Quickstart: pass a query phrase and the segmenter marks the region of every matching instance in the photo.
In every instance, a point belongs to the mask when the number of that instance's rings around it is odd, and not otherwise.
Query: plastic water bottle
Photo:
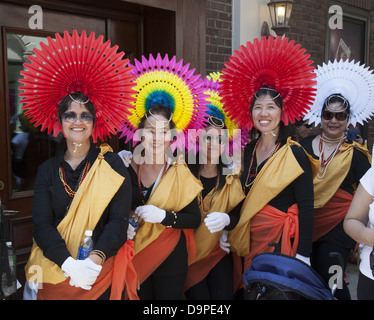
[[[134,227],[135,231],[137,231],[140,223],[138,215],[135,215],[135,214],[129,217],[129,223]]]
[[[6,243],[8,254],[10,273],[10,280],[5,270],[3,270],[2,279],[2,288],[3,294],[6,298],[17,291],[17,285],[16,264],[16,253],[14,249],[12,247],[12,242],[6,242]]]
[[[89,255],[93,248],[92,231],[90,230],[86,230],[85,233],[85,235],[82,241],[78,251],[78,260],[85,260],[88,256]]]

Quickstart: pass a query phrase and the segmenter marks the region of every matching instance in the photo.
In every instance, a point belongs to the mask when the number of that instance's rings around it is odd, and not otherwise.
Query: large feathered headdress
[[[135,100],[130,110],[131,114],[120,130],[121,132],[120,138],[125,136],[127,141],[132,140],[141,120],[154,104],[161,104],[171,109],[172,113],[172,120],[176,126],[176,129],[187,138],[189,129],[197,129],[206,126],[206,106],[208,102],[204,99],[208,96],[204,94],[203,82],[200,75],[194,75],[195,69],[189,69],[190,64],[183,65],[183,59],[177,61],[174,55],[170,61],[167,53],[163,59],[159,53],[155,59],[151,53],[148,60],[143,56],[141,61],[135,60],[132,73],[136,76],[134,88],[137,93],[134,94]],[[176,140],[182,143],[178,145],[182,150],[188,140],[180,139]]]
[[[263,87],[266,86],[276,90],[280,95],[283,101],[282,121],[287,125],[289,122],[293,123],[307,112],[314,99],[316,89],[313,87],[316,85],[314,69],[312,65],[313,61],[309,59],[310,55],[305,53],[305,49],[300,48],[300,44],[296,44],[287,38],[275,37],[264,37],[260,40],[256,38],[253,42],[247,42],[246,46],[242,46],[234,52],[234,56],[230,57],[223,70],[222,81],[220,87],[222,100],[229,115],[235,119],[241,128],[251,130],[253,123],[249,109],[256,92]]]
[[[84,29],[80,37],[75,29],[72,36],[65,30],[63,38],[57,32],[55,40],[48,36],[48,44],[41,43],[41,50],[34,49],[35,56],[29,56],[31,63],[24,63],[26,70],[20,73],[25,77],[20,80],[23,100],[25,113],[31,122],[35,122],[35,126],[41,126],[41,131],[47,130],[48,134],[56,136],[62,129],[57,112],[60,101],[67,95],[76,91],[80,91],[85,94],[94,105],[96,112],[96,122],[92,135],[95,143],[98,137],[102,140],[111,134],[115,134],[129,114],[128,109],[131,105],[133,91],[132,87],[134,76],[130,74],[131,68],[127,67],[129,59],[122,59],[124,52],[117,53],[118,46],[111,47],[109,40],[104,43],[102,34],[96,40],[93,32],[88,38]]]
[[[322,66],[318,66],[315,72],[317,77],[317,95],[315,101],[310,110],[303,119],[308,120],[311,125],[314,122],[317,126],[321,121],[321,117],[322,109],[327,98],[334,94],[341,94],[350,103],[350,116],[348,124],[356,125],[358,123],[362,124],[370,119],[373,114],[374,108],[374,76],[373,71],[369,71],[369,67],[366,67],[359,62],[351,61],[335,61],[333,62],[329,61],[326,65],[324,62]]]

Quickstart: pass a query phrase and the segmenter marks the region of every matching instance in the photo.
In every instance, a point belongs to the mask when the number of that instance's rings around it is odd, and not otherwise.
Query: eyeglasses
[[[74,123],[78,120],[78,116],[83,123],[88,123],[93,122],[94,118],[94,117],[92,114],[88,113],[83,113],[79,115],[74,112],[66,112],[62,114],[62,119],[67,122],[72,123]]]
[[[343,121],[347,119],[348,118],[348,114],[345,112],[332,112],[325,110],[324,110],[322,114],[322,117],[323,119],[328,121],[335,117],[335,119],[339,121]]]
[[[206,143],[212,143],[214,139],[214,137],[218,144],[220,144],[221,144],[221,145],[226,143],[227,141],[226,137],[225,137],[221,135],[216,136],[216,137],[213,136],[208,134],[203,136],[203,141]]]

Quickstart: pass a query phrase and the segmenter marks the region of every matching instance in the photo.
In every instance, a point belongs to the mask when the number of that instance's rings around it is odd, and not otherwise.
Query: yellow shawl
[[[100,147],[101,151],[76,193],[67,214],[57,227],[57,230],[65,241],[68,250],[73,258],[77,258],[78,249],[85,230],[94,230],[94,229],[102,214],[122,184],[125,178],[112,169],[110,165],[105,161],[104,156],[105,153],[112,150],[108,144],[102,144]],[[32,251],[28,262],[25,268],[27,280],[33,282],[39,282],[55,284],[65,281],[66,277],[60,267],[50,260],[44,257],[43,253],[34,240]],[[42,275],[34,275],[33,273],[38,271],[41,266]]]
[[[209,212],[221,212],[228,213],[238,205],[245,197],[240,180],[239,172],[227,176],[225,185],[214,195],[212,206]],[[218,242],[222,232],[210,233],[210,232],[203,221],[208,213],[204,213],[202,209],[202,203],[199,203],[201,214],[201,224],[195,232],[195,238],[197,253],[196,262],[208,256]],[[209,207],[209,204],[213,195],[213,190],[212,190],[203,198],[204,208]]]
[[[329,165],[326,172],[324,178],[320,179],[316,176],[313,181],[315,198],[314,205],[315,208],[321,208],[325,206],[327,202],[331,199],[346,177],[350,169],[355,148],[364,153],[368,158],[371,163],[371,156],[369,152],[365,147],[361,145],[356,142],[351,143],[353,144],[346,143],[340,146],[339,151],[335,156]]]
[[[284,189],[304,172],[294,155],[291,149],[292,144],[301,147],[298,143],[288,138],[287,143],[280,149],[268,160],[257,176],[242,206],[240,219],[238,224],[233,230],[229,232],[228,240],[231,246],[231,250],[240,256],[244,256],[248,255],[250,248],[250,222],[251,218]],[[311,164],[313,176],[317,174],[319,162],[306,153]]]
[[[194,200],[203,188],[201,183],[190,171],[182,158],[184,156],[181,156],[168,170],[162,178],[151,195],[146,204],[149,205],[153,205],[164,210],[178,212]],[[136,254],[146,247],[157,238],[166,227],[159,223],[148,223],[141,220],[140,226],[134,239],[134,250]]]

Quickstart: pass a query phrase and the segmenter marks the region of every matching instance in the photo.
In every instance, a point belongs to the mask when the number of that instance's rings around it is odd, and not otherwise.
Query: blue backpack
[[[316,300],[334,300],[333,295],[323,280],[310,266],[296,258],[276,253],[264,253],[256,256],[252,261],[251,268],[245,271],[243,275],[244,283],[248,291],[247,299],[251,300]]]

